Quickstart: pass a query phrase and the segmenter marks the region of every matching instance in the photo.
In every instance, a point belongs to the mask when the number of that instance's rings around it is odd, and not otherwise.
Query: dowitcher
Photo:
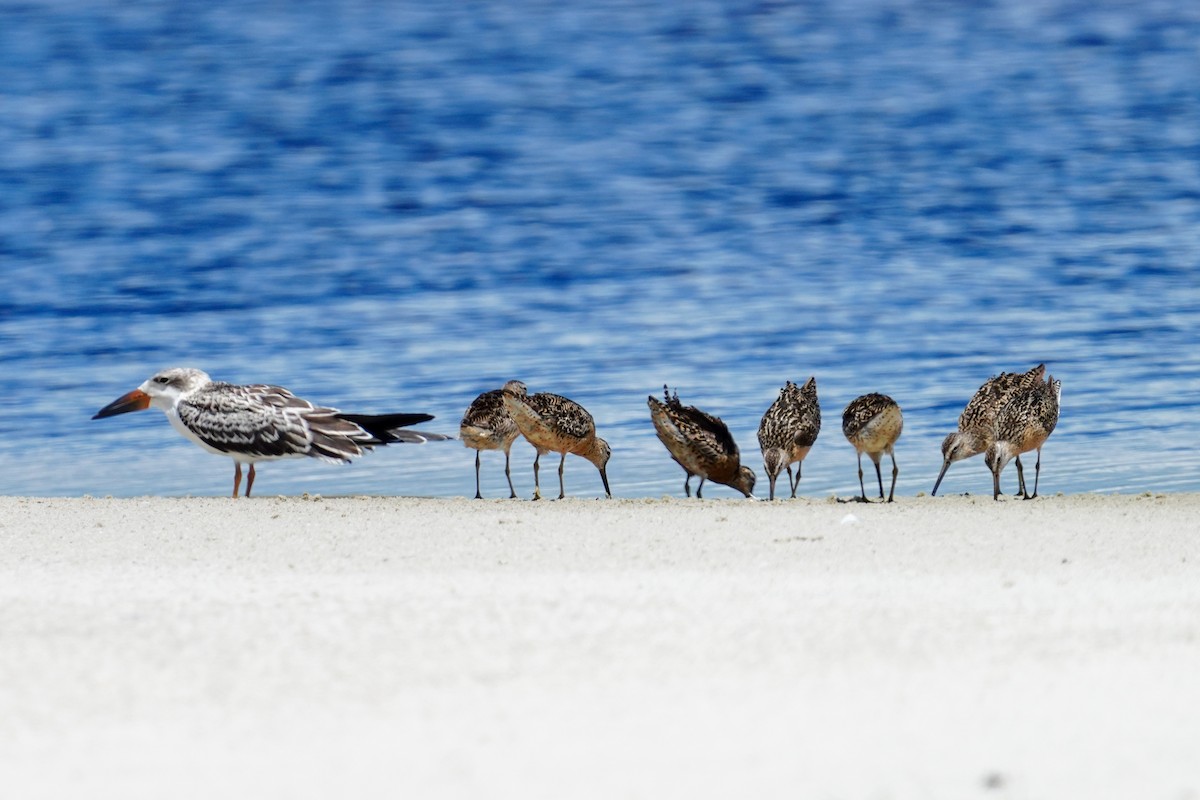
[[[994,500],[1000,496],[1000,475],[1007,462],[1023,453],[1036,450],[1035,483],[1033,495],[1025,493],[1021,463],[1017,460],[1018,477],[1022,488],[1021,495],[1026,499],[1037,497],[1038,480],[1040,476],[1040,454],[1043,445],[1056,426],[1058,420],[1061,395],[1061,382],[1048,375],[1046,382],[1038,381],[1035,386],[1015,393],[999,411],[996,418],[995,439],[986,452],[984,461],[993,474]]]
[[[550,452],[562,453],[558,474],[560,482],[560,500],[565,497],[563,471],[567,454],[576,454],[590,461],[599,471],[607,497],[611,497],[606,471],[606,466],[611,456],[611,449],[604,439],[597,437],[593,417],[579,404],[565,397],[548,393],[528,394],[524,383],[514,380],[506,383],[501,392],[505,408],[520,432],[535,448],[537,452],[534,463],[535,490],[534,499],[541,499],[538,477],[540,455]]]
[[[430,414],[406,413],[375,415],[345,414],[334,408],[318,406],[278,386],[260,384],[240,385],[214,381],[199,369],[175,368],[158,372],[139,387],[107,405],[93,416],[93,420],[153,407],[163,411],[178,432],[208,452],[229,457],[235,461],[233,497],[237,498],[242,475],[242,463],[249,465],[245,497],[250,497],[257,462],[304,456],[345,463],[377,446],[397,442],[419,442],[448,439],[443,435],[396,429],[434,419]]]
[[[903,421],[901,409],[893,399],[883,394],[871,393],[857,398],[848,405],[843,414],[843,432],[847,439],[854,447],[858,456],[858,476],[860,480],[861,501],[866,502],[861,456],[865,451],[874,463],[879,483],[880,498],[884,498],[880,462],[883,454],[890,454],[893,466],[891,487],[886,502],[893,502],[898,470],[894,455],[894,446],[902,431]]]
[[[1045,364],[1040,364],[1024,373],[1002,373],[987,380],[976,392],[964,409],[959,418],[957,431],[947,435],[942,444],[943,465],[931,493],[935,495],[950,465],[954,462],[985,452],[994,440],[996,417],[1001,407],[1018,391],[1031,388],[1041,383],[1045,372]],[[1020,493],[1025,493],[1023,481],[1020,486]],[[1018,455],[1018,472],[1021,472]]]
[[[701,477],[695,496],[702,499],[701,489],[705,480],[723,484],[738,490],[751,498],[756,477],[749,467],[741,466],[739,450],[723,420],[691,406],[683,406],[676,395],[672,396],[664,385],[665,402],[649,395],[648,404],[658,437],[666,447],[674,460],[686,470],[685,494],[690,497],[690,479],[694,475]]]
[[[786,469],[792,498],[796,498],[796,493],[801,477],[802,462],[815,442],[820,431],[821,419],[815,377],[810,378],[801,388],[789,380],[781,390],[779,396],[762,417],[758,433],[758,439],[764,462],[764,469],[769,480],[769,499],[773,501],[776,480],[781,469]],[[791,465],[797,463],[795,480],[793,483]]]
[[[517,498],[510,473],[510,448],[520,432],[505,406],[502,390],[497,389],[482,393],[470,404],[460,423],[460,437],[466,447],[475,449],[476,499],[481,499],[480,482],[480,455],[482,450],[503,450],[505,457],[505,473],[510,489],[510,498]]]

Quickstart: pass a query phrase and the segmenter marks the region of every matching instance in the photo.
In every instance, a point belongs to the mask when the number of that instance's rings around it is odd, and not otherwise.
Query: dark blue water
[[[352,411],[431,411],[435,430],[453,431],[470,399],[510,378],[582,401],[615,451],[609,471],[616,495],[679,494],[683,476],[654,437],[644,398],[670,382],[686,401],[723,416],[762,478],[754,430],[784,380],[817,376],[826,425],[805,466],[802,493],[820,495],[857,489],[854,454],[839,432],[842,407],[864,391],[891,393],[905,409],[898,494],[928,493],[940,464],[939,443],[976,387],[991,374],[1044,362],[1063,383],[1063,419],[1044,451],[1042,491],[1200,491],[1200,79],[1200,6],[1192,2],[923,2],[457,3],[0,2],[0,494],[226,494],[233,467],[178,437],[157,411],[92,422],[91,413],[166,365],[198,366],[225,381],[282,383],[305,396]],[[388,448],[348,467],[301,460],[263,465],[256,492],[473,494],[473,453],[454,443]],[[986,492],[991,484],[980,458],[953,466],[944,491]],[[567,464],[568,492],[589,497],[601,491],[594,468],[575,458]],[[520,493],[530,493],[532,449],[518,443],[513,460]],[[500,455],[485,455],[485,492],[504,495]]]

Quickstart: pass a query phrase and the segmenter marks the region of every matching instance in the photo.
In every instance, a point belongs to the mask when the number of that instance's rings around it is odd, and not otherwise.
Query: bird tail
[[[407,429],[399,429],[390,431],[389,432],[395,443],[423,443],[431,441],[444,441],[458,438],[450,435],[426,431]]]
[[[361,427],[375,438],[382,444],[407,441],[421,441],[441,435],[433,434],[425,434],[415,438],[404,435],[415,432],[402,432],[397,429],[433,420],[433,415],[418,413],[402,413],[371,415],[338,413],[338,417]]]

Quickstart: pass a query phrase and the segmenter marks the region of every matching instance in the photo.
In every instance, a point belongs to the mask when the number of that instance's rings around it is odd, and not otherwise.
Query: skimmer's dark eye
[[[161,384],[165,384],[169,383],[169,379],[164,376],[158,376],[154,378],[154,382]]]

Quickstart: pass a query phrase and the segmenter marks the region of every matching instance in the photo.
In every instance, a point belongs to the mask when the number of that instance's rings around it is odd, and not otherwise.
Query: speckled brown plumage
[[[887,502],[892,502],[898,473],[894,452],[894,446],[902,431],[903,421],[901,409],[893,399],[883,394],[871,393],[857,398],[848,405],[843,414],[843,433],[855,449],[858,456],[858,473],[860,481],[861,501],[867,502],[860,457],[864,452],[868,454],[875,466],[879,482],[880,498],[884,498],[880,462],[883,454],[890,454],[893,466],[891,489],[887,497]]]
[[[534,463],[535,489],[534,499],[541,499],[538,476],[540,455],[550,452],[562,453],[562,458],[558,471],[560,482],[560,500],[565,496],[563,472],[567,453],[579,455],[594,464],[600,472],[606,495],[611,496],[605,467],[611,456],[611,449],[604,439],[597,437],[593,418],[579,403],[558,395],[547,393],[528,394],[526,386],[522,382],[513,380],[506,383],[502,390],[503,401],[506,409],[520,432],[538,451]]]
[[[665,401],[660,401],[652,396],[648,396],[648,404],[657,435],[677,463],[686,470],[685,493],[690,496],[690,478],[695,474],[701,478],[695,495],[701,499],[704,480],[709,480],[735,488],[751,498],[756,477],[751,469],[740,464],[739,450],[728,429],[721,419],[680,402],[677,395],[671,396],[664,385]]]
[[[1048,375],[1045,382],[1038,381],[1034,387],[1018,391],[1007,401],[997,414],[995,426],[995,440],[986,451],[985,462],[993,474],[994,498],[998,499],[1000,494],[999,483],[1001,473],[1007,461],[1023,453],[1036,450],[1038,455],[1035,467],[1035,484],[1032,496],[1023,490],[1021,494],[1026,499],[1037,497],[1038,483],[1040,476],[1040,455],[1042,447],[1057,425],[1061,396],[1061,382]],[[1018,459],[1019,482],[1024,487],[1022,468]]]
[[[974,456],[987,450],[994,440],[996,417],[1000,409],[1016,392],[1033,387],[1041,383],[1045,372],[1045,364],[1040,364],[1024,373],[1002,373],[989,379],[977,390],[960,415],[958,422],[958,430],[946,436],[942,444],[943,465],[931,493],[935,495],[949,467],[953,462]],[[1024,494],[1024,485],[1019,488]]]
[[[774,500],[775,482],[781,469],[786,469],[792,498],[795,498],[800,479],[803,460],[817,439],[821,425],[820,407],[817,395],[815,377],[811,377],[801,388],[788,380],[776,400],[763,415],[758,432],[758,440],[764,461],[764,469],[769,480],[769,499]],[[791,463],[797,463],[795,482],[792,481]]]
[[[482,450],[503,450],[505,457],[505,473],[510,489],[510,499],[517,496],[512,482],[510,468],[510,447],[520,433],[504,405],[502,390],[497,389],[482,393],[470,404],[460,423],[460,437],[466,447],[475,449],[476,500],[481,498],[480,483],[480,454]]]

